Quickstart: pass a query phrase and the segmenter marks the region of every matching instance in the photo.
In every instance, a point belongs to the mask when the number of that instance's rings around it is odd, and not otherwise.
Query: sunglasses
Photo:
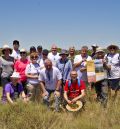
[[[37,59],[39,57],[37,56],[31,56],[31,59]]]
[[[110,47],[110,49],[116,49],[116,47]]]
[[[26,54],[26,52],[20,52],[20,54]]]
[[[47,56],[47,54],[42,53],[42,55]]]

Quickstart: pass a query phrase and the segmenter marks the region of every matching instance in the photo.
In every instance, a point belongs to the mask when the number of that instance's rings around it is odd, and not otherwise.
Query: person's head
[[[70,76],[72,81],[75,82],[77,79],[78,74],[76,74],[78,73],[74,70],[70,72]]]
[[[42,52],[43,61],[44,60],[48,58],[48,53],[50,52],[46,49],[45,48]]]
[[[35,64],[37,62],[38,58],[38,53],[36,52],[34,52],[30,54],[30,58],[32,63]]]
[[[105,54],[104,50],[100,47],[99,46],[96,50],[96,55],[97,59],[103,59]]]
[[[10,56],[8,55],[12,54],[12,50],[8,45],[4,45],[2,49],[2,54],[6,56]]]
[[[108,46],[107,49],[109,52],[109,53],[114,54],[116,53],[119,48],[117,45],[112,44]]]
[[[74,46],[69,48],[69,53],[71,56],[75,55],[75,47]]]
[[[38,53],[40,54],[42,51],[42,46],[40,44],[37,48]]]
[[[86,46],[82,46],[81,51],[81,55],[82,57],[86,57],[88,52],[88,47]]]
[[[46,59],[44,63],[45,65],[46,70],[51,70],[52,68],[52,61],[50,59]]]
[[[27,53],[26,49],[22,48],[20,51],[21,60],[22,58],[23,60],[26,59],[27,55]]]
[[[52,45],[51,50],[51,51],[53,54],[53,55],[57,54],[57,46],[56,45]]]
[[[67,50],[63,49],[62,49],[60,54],[58,55],[61,56],[61,59],[64,60],[67,58],[69,54],[68,54]]]
[[[30,49],[30,53],[32,53],[36,52],[36,48],[33,46],[31,46]]]
[[[18,50],[20,45],[18,40],[14,40],[13,42],[13,46],[14,50]]]
[[[20,78],[20,76],[18,72],[13,72],[13,73],[10,77],[12,83],[15,85],[17,84]]]

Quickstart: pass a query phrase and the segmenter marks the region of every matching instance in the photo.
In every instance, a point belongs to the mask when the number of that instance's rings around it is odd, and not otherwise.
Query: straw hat
[[[11,50],[10,51],[10,53],[12,53],[12,49],[6,44],[5,44],[2,49],[2,53],[4,54],[4,50],[7,49]]]
[[[19,80],[20,76],[18,72],[13,72],[13,74],[9,77],[14,78],[18,78]]]
[[[117,45],[113,44],[112,44],[107,47],[108,51],[111,47],[115,47],[118,51],[119,47]]]
[[[73,112],[79,111],[82,107],[83,105],[81,101],[78,101],[74,104],[70,104],[72,105],[67,104],[66,107],[67,110]],[[73,106],[77,105],[76,106],[76,107]]]
[[[101,52],[103,52],[104,54],[104,52],[103,48],[99,47],[96,49],[96,53]]]

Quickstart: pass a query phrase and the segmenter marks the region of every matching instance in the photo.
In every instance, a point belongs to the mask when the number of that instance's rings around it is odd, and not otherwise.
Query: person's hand
[[[67,101],[68,104],[72,104],[72,101],[68,100]]]
[[[79,99],[75,98],[73,100],[72,98],[72,103],[74,103]]]
[[[86,67],[85,69],[84,67],[80,69],[81,72],[86,71]]]
[[[60,97],[60,92],[59,91],[55,91],[54,94],[55,96]]]
[[[33,75],[34,79],[38,79],[38,75],[34,75],[34,77]]]
[[[48,96],[48,92],[46,91],[44,92],[43,92],[42,96],[45,97],[43,96]]]

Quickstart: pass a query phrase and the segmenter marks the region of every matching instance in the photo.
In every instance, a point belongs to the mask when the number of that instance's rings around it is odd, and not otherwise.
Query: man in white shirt
[[[57,46],[56,45],[52,45],[51,50],[51,51],[48,55],[48,60],[49,58],[52,62],[53,66],[56,66],[56,62],[60,59],[59,53],[57,51]]]
[[[83,46],[81,49],[81,54],[75,56],[73,70],[74,68],[77,72],[79,77],[80,78],[85,82],[87,83],[88,81],[87,76],[86,63],[88,62],[85,62],[93,59],[87,54],[88,52],[88,47],[87,46]]]
[[[60,89],[62,76],[58,68],[52,66],[52,64],[51,60],[47,59],[46,59],[44,63],[45,63],[45,68],[42,69],[39,76],[40,84],[43,94],[42,93],[44,103],[49,107],[49,100],[51,93],[54,93],[55,101],[55,110],[57,111],[59,110],[60,98]]]
[[[16,60],[21,58],[20,53],[19,46],[20,48],[19,41],[18,40],[14,40],[13,43],[13,50],[11,56]]]

